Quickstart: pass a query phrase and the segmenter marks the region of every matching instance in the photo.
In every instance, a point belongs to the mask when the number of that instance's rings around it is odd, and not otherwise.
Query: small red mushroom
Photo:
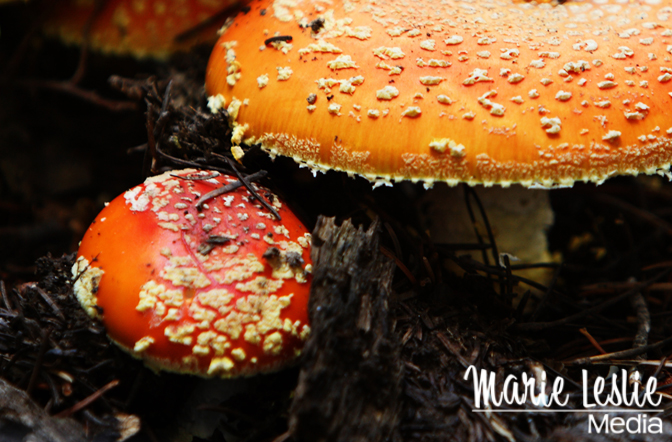
[[[210,377],[232,377],[276,370],[298,357],[310,330],[307,309],[311,266],[309,257],[310,235],[294,214],[269,190],[259,187],[257,191],[281,216],[281,221],[262,205],[244,186],[199,203],[199,199],[215,189],[236,182],[236,178],[209,171],[183,170],[169,172],[151,178],[121,195],[107,205],[88,229],[81,243],[73,270],[75,295],[89,315],[102,320],[110,338],[128,352],[153,368]]]
[[[51,10],[45,22],[43,29],[46,35],[58,38],[68,44],[80,45],[83,43],[85,30],[89,28],[88,45],[94,51],[121,56],[128,55],[137,58],[165,59],[177,51],[185,51],[198,44],[214,41],[217,30],[224,21],[224,14],[242,4],[243,0],[107,0],[103,2],[97,1],[64,0]]]

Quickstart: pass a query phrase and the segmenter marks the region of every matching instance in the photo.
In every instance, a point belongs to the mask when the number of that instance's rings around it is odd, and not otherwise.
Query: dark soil
[[[638,367],[645,377],[656,376],[662,393],[672,380],[668,358],[672,351],[672,286],[669,273],[672,268],[672,185],[662,177],[612,179],[602,186],[586,185],[551,192],[556,219],[548,240],[562,262],[547,264],[556,277],[514,306],[511,289],[532,287],[516,276],[516,266],[483,266],[468,255],[492,250],[487,244],[461,248],[431,243],[415,215],[422,186],[408,183],[374,190],[366,180],[333,173],[315,176],[286,159],[270,160],[257,146],[246,146],[244,166],[232,162],[225,115],[211,116],[204,105],[203,79],[209,48],[200,48],[162,65],[88,55],[85,74],[75,92],[68,80],[77,67],[80,52],[33,34],[40,2],[0,7],[0,310],[0,389],[7,400],[0,400],[0,441],[18,441],[33,433],[35,440],[117,440],[125,434],[133,441],[407,440],[412,441],[668,440],[663,436],[588,435],[586,414],[536,412],[529,403],[518,408],[526,413],[475,413],[473,382],[463,380],[468,365],[496,372],[499,386],[507,375],[546,371],[550,379],[563,378],[570,408],[579,407],[582,369],[590,379],[608,375],[610,368]],[[313,332],[300,366],[278,373],[236,381],[214,381],[150,371],[109,342],[101,325],[89,319],[73,297],[70,270],[79,239],[105,202],[157,172],[191,165],[237,171],[244,175],[267,170],[263,183],[281,193],[318,239],[314,251],[315,267],[311,306]],[[665,432],[672,433],[668,395],[661,404]]]

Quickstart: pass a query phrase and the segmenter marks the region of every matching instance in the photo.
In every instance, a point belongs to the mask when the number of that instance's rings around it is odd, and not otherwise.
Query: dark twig
[[[417,284],[417,280],[412,273],[407,267],[397,256],[387,249],[381,245],[380,252],[386,256],[394,261],[396,265],[404,274],[408,279],[411,284],[415,286]]]
[[[61,418],[70,416],[95,401],[99,398],[106,392],[111,389],[115,387],[119,384],[119,380],[114,379],[110,382],[86,398],[69,408],[55,415],[55,417]]]
[[[65,317],[56,303],[52,300],[50,296],[36,284],[32,283],[28,283],[25,287],[35,290],[41,297],[49,306],[52,310],[61,320],[65,321]]]
[[[205,202],[216,197],[234,190],[244,185],[244,183],[239,180],[217,188],[205,194],[197,201],[195,205],[197,210],[201,210],[202,207]],[[263,178],[267,175],[267,172],[263,170],[257,172],[246,177],[246,179],[252,182],[259,180]]]
[[[474,197],[473,198],[479,208],[485,226],[487,231],[490,243],[489,245],[492,250],[492,254],[497,267],[500,260],[498,258],[499,254],[490,226],[487,216],[478,196],[474,190],[468,186],[463,186],[465,193],[465,202],[474,230],[478,243],[483,244],[484,243],[483,239],[478,230],[475,216],[471,206],[470,197]],[[489,265],[489,260],[487,254],[487,249],[483,249],[483,260],[484,264]]]
[[[672,236],[672,225],[649,211],[641,209],[631,204],[609,195],[602,193],[596,194],[591,197],[600,202],[605,203],[637,217],[643,221],[651,225],[664,231],[668,236]]]
[[[470,218],[479,242],[480,243],[484,242],[478,231],[477,225],[470,201],[470,196],[473,198],[477,205],[484,225],[487,233],[495,266],[497,267],[501,267],[497,245],[485,210],[475,190],[468,186],[462,186],[465,190],[465,201]],[[506,283],[504,279],[500,279],[500,293],[504,295],[506,291]],[[484,263],[487,265],[489,262],[486,248],[482,251]]]
[[[630,297],[630,302],[636,313],[638,328],[633,343],[633,348],[638,348],[646,346],[648,342],[648,338],[651,327],[651,320],[648,307],[645,298],[639,290]],[[646,359],[646,354],[642,354],[637,358]]]
[[[245,177],[239,172],[233,160],[230,158],[215,154],[214,155],[219,158],[223,158],[229,165],[233,170],[238,179],[239,179],[250,193],[269,211],[279,220],[281,220],[280,216],[277,212],[265,199],[261,197],[253,187],[247,182]]]
[[[156,168],[157,158],[156,154],[159,148],[160,136],[166,124],[169,115],[168,110],[168,106],[170,99],[170,93],[172,85],[172,79],[166,87],[164,93],[160,112],[158,118],[154,119],[154,106],[148,99],[144,100],[147,102],[147,120],[146,124],[148,137],[147,149],[143,160],[143,172],[144,176],[149,176]]]
[[[577,359],[567,362],[573,365],[589,365],[598,362],[609,360],[615,360],[623,358],[632,358],[646,353],[651,350],[657,349],[669,344],[672,343],[672,336],[656,343],[621,351]]]
[[[13,309],[10,301],[7,294],[6,287],[4,281],[0,280],[0,294],[2,295],[2,299],[6,309],[7,310],[11,312]]]
[[[17,84],[30,88],[34,87],[52,90],[69,94],[75,96],[93,104],[107,109],[114,112],[137,110],[137,105],[135,102],[115,100],[106,99],[94,92],[82,89],[68,81],[43,80],[31,79],[17,81]]]
[[[171,174],[172,177],[185,180],[188,181],[203,181],[215,178],[221,175],[220,173],[216,172],[212,173],[214,174],[208,175],[193,175],[183,176],[175,175]]]
[[[632,289],[592,307],[586,309],[582,311],[555,321],[540,323],[537,322],[521,324],[517,324],[513,327],[520,331],[537,331],[554,327],[560,326],[584,317],[590,314],[596,313],[607,307],[615,304],[646,288],[669,273],[669,269],[659,273],[652,278],[639,284]]]
[[[268,46],[275,42],[291,42],[294,38],[290,35],[279,35],[281,36],[277,36],[271,37],[269,38],[264,41],[264,45]]]
[[[602,354],[606,354],[607,353],[602,347],[599,343],[590,333],[586,328],[580,328],[579,332],[584,335],[593,346],[594,347]]]
[[[38,377],[40,373],[45,354],[48,348],[51,331],[48,329],[42,336],[40,346],[33,368],[28,385],[25,392],[30,396],[37,382]]]

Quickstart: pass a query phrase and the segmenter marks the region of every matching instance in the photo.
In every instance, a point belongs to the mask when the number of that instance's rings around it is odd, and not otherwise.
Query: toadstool
[[[207,193],[237,180],[231,177],[207,171],[183,170],[170,172],[151,178],[121,195],[107,205],[87,231],[81,243],[73,270],[75,295],[89,315],[102,320],[111,339],[132,355],[155,369],[213,377],[232,377],[276,370],[295,359],[309,333],[307,306],[311,266],[309,255],[310,235],[294,214],[270,191],[260,187],[258,191],[283,218],[279,220],[242,187],[200,203]]]
[[[213,109],[226,104],[237,135],[233,142],[259,143],[270,155],[285,155],[315,170],[337,170],[362,176],[380,185],[402,180],[423,181],[428,188],[435,182],[506,187],[518,183],[525,187],[569,186],[578,181],[601,183],[610,176],[667,172],[672,160],[672,121],[664,109],[672,103],[672,3],[668,0],[645,2],[596,1],[528,2],[517,0],[468,3],[450,0],[401,1],[301,1],[256,0],[247,14],[239,14],[217,42],[208,65],[206,85]]]
[[[215,0],[211,1],[193,0],[119,0],[95,1],[65,0],[52,10],[44,25],[44,31],[47,35],[57,37],[66,43],[79,45],[83,44],[85,29],[90,25],[88,43],[93,50],[108,54],[119,55],[130,55],[136,58],[146,58],[163,59],[178,51],[184,51],[198,44],[213,41],[216,37],[216,31],[222,23],[208,23],[212,18],[221,15],[222,11],[242,3],[240,0]],[[191,30],[198,31],[186,38],[177,38],[182,34]],[[205,24],[202,30],[195,28]]]
[[[668,25],[671,2],[570,1],[555,5],[517,1],[464,3],[452,1],[336,1],[331,4],[308,0],[289,3],[278,0],[259,0],[250,4],[251,12],[239,14],[214,47],[207,73],[207,92],[214,97],[221,95],[227,103],[249,100],[233,114],[240,125],[247,125],[244,136],[270,153],[288,156],[316,170],[333,169],[361,175],[373,181],[417,180],[477,184],[569,185],[577,181],[601,182],[614,174],[652,173],[668,167],[672,157],[672,123],[664,109],[672,100],[672,26]],[[306,100],[312,95],[316,97],[310,105]]]

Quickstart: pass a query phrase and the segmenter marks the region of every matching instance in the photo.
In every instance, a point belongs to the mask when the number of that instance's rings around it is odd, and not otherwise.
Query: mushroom
[[[212,18],[221,15],[222,11],[242,3],[240,0],[215,0],[211,1],[191,0],[119,0],[95,1],[65,0],[52,10],[44,25],[44,31],[47,35],[58,37],[67,44],[82,45],[86,28],[90,25],[88,45],[93,50],[108,54],[119,55],[130,55],[136,58],[146,58],[163,59],[178,51],[184,51],[198,44],[213,41],[216,37],[217,23],[210,23]],[[192,30],[194,35],[183,34]]]
[[[87,313],[103,322],[111,339],[126,351],[155,369],[213,377],[232,377],[276,370],[287,365],[298,356],[309,333],[307,306],[311,266],[309,254],[310,235],[294,214],[271,192],[261,187],[256,190],[283,218],[279,220],[242,186],[211,199],[209,192],[238,181],[232,177],[211,172],[186,169],[169,172],[150,178],[111,201],[90,226],[81,242],[73,272],[75,294]]]
[[[404,180],[423,181],[428,188],[434,183],[536,187],[570,186],[577,181],[600,183],[614,175],[667,173],[672,159],[672,121],[663,109],[672,103],[672,28],[668,25],[672,4],[667,0],[649,2],[591,1],[543,2],[505,1],[497,2],[417,1],[299,1],[263,0],[252,2],[250,12],[238,15],[216,44],[207,70],[206,85],[213,111],[226,104],[234,127],[234,143],[259,143],[270,155],[285,155],[314,170],[338,170],[365,177],[378,185]],[[544,225],[548,223],[549,216],[539,216]]]

